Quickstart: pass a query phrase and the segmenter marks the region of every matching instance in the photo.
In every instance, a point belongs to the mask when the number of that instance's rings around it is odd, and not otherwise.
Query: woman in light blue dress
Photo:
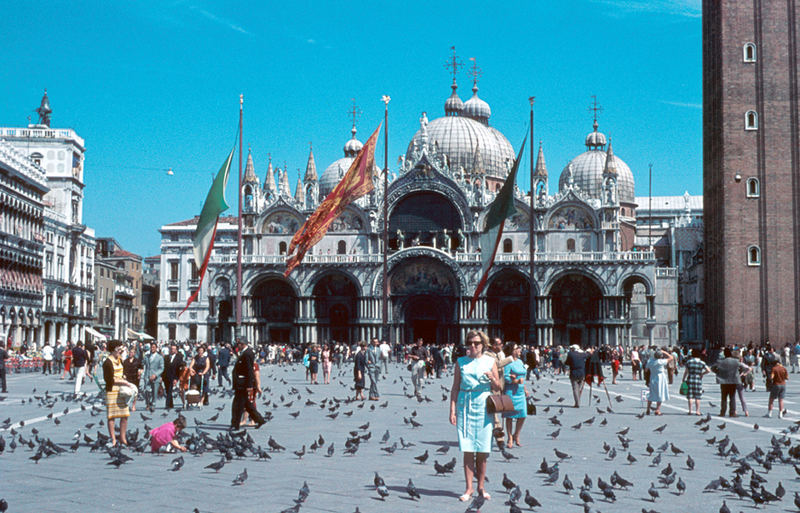
[[[483,349],[488,343],[488,337],[481,331],[470,331],[467,335],[465,344],[467,355],[459,358],[455,370],[454,380],[450,400],[450,421],[457,429],[460,450],[463,452],[463,462],[466,484],[465,493],[458,499],[463,502],[469,501],[473,493],[473,477],[477,482],[477,492],[487,499],[491,498],[484,488],[486,465],[492,442],[493,418],[486,412],[486,401],[492,390],[500,392],[502,384],[494,358],[483,354]]]
[[[527,372],[521,358],[521,347],[513,342],[509,342],[504,348],[504,354],[513,357],[512,362],[503,367],[504,381],[505,385],[504,389],[504,393],[510,396],[512,399],[515,412],[508,412],[503,414],[505,420],[508,437],[506,444],[508,448],[512,448],[516,445],[521,447],[520,440],[520,433],[527,415],[526,391],[524,385],[524,378]],[[516,418],[516,429],[512,431],[513,422]]]
[[[674,358],[668,353],[663,351],[657,350],[647,363],[647,367],[650,371],[650,375],[647,414],[649,415],[651,411],[651,403],[656,401],[655,415],[662,415],[660,408],[662,403],[669,400],[669,395],[667,367]]]

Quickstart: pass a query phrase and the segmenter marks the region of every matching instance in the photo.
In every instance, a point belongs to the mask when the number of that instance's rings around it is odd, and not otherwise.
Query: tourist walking
[[[117,445],[116,420],[119,419],[119,442],[123,445],[128,445],[127,438],[127,426],[130,413],[126,397],[120,393],[120,386],[135,387],[133,384],[124,379],[123,373],[122,354],[125,347],[121,341],[113,340],[108,343],[109,353],[102,366],[106,392],[107,418],[107,424],[111,447]]]
[[[425,367],[429,357],[426,349],[423,344],[424,342],[420,336],[412,348],[408,356],[411,361],[410,369],[411,371],[411,378],[414,389],[414,395],[420,398],[421,394],[422,383],[424,379]]]
[[[712,365],[711,370],[717,375],[717,379],[720,385],[721,395],[720,416],[724,416],[726,412],[726,405],[729,405],[728,412],[730,417],[736,417],[736,411],[735,394],[737,385],[741,383],[740,375],[750,369],[734,357],[730,347],[725,347],[723,351],[723,358],[719,360],[716,364]]]
[[[630,352],[632,380],[635,381],[641,378],[641,369],[642,371],[640,356],[639,352],[635,346]]]
[[[456,367],[450,397],[450,423],[456,426],[460,450],[463,454],[463,465],[466,484],[465,493],[458,499],[463,502],[469,501],[473,493],[473,477],[477,482],[477,492],[485,499],[490,499],[490,495],[486,492],[484,487],[488,457],[491,449],[492,430],[493,422],[486,410],[486,399],[492,391],[501,391],[502,384],[494,358],[482,353],[488,342],[488,337],[481,331],[468,331],[466,338],[466,347],[467,355],[459,358]]]
[[[74,395],[77,396],[80,394],[84,378],[86,374],[88,362],[88,355],[86,351],[83,347],[83,342],[79,340],[72,351],[73,365],[75,369],[76,379],[74,389]]]
[[[155,402],[157,395],[161,378],[164,371],[164,358],[158,351],[158,345],[153,341],[150,345],[150,352],[144,357],[144,384],[145,392],[144,394],[147,408],[151,410],[155,408]]]
[[[782,364],[778,362],[773,367],[771,371],[771,384],[768,407],[768,411],[765,417],[770,417],[772,412],[774,402],[777,398],[779,410],[778,417],[784,418],[784,399],[786,387],[786,383],[788,379],[788,374],[786,369]]]
[[[710,373],[711,369],[700,359],[701,353],[699,349],[695,348],[691,350],[691,357],[686,361],[684,374],[682,379],[687,385],[688,414],[693,415],[693,400],[694,402],[695,410],[694,414],[701,415],[700,406],[700,402],[703,392],[702,380],[704,375]]]
[[[733,352],[733,357],[737,359],[747,367],[747,371],[740,372],[740,380],[736,387],[736,392],[741,404],[742,410],[745,416],[749,418],[749,411],[748,411],[744,395],[745,384],[747,377],[752,377],[752,368],[743,362],[744,355],[743,355],[741,350],[737,350]]]
[[[6,367],[5,361],[9,358],[8,353],[5,347],[5,342],[0,347],[0,393],[7,394]]]
[[[211,369],[211,364],[210,359],[206,352],[205,344],[197,346],[196,353],[189,366],[191,377],[191,385],[201,392],[203,405],[209,405],[209,380]]]
[[[64,364],[63,371],[60,377],[62,380],[66,377],[71,377],[72,373],[72,369],[73,349],[72,342],[68,343],[64,352],[62,356]]]
[[[54,357],[54,348],[46,342],[41,352],[43,363],[42,374],[52,374],[53,370],[52,365]]]
[[[522,347],[511,341],[504,348],[504,354],[508,355],[513,360],[503,368],[504,388],[504,393],[511,397],[515,411],[502,413],[505,419],[507,440],[505,445],[509,448],[516,446],[521,447],[520,438],[521,431],[527,415],[527,392],[524,386],[526,371],[521,359]],[[516,426],[513,425],[516,418]]]
[[[365,398],[363,394],[366,380],[365,375],[367,370],[366,359],[366,342],[360,341],[356,352],[353,359],[354,365],[355,400],[364,400]]]
[[[391,347],[386,340],[383,340],[380,345],[380,356],[381,362],[383,369],[383,373],[388,376],[388,365],[391,353]]]
[[[667,369],[668,365],[672,362],[673,356],[664,351],[654,350],[650,358],[647,363],[647,367],[650,373],[648,400],[646,413],[648,416],[651,412],[651,406],[654,401],[656,406],[653,412],[656,415],[663,415],[660,409],[662,403],[669,400],[669,391]]]
[[[266,421],[257,410],[253,402],[249,400],[248,393],[248,389],[256,387],[256,380],[254,371],[255,355],[253,349],[247,345],[244,339],[241,338],[236,340],[239,354],[233,369],[233,381],[234,395],[232,405],[232,414],[231,427],[239,430],[242,414],[246,410],[251,420],[256,422],[256,429],[260,428]]]
[[[331,358],[332,347],[328,344],[323,344],[321,354],[321,360],[323,375],[323,384],[330,384],[330,379],[332,363]]]
[[[380,378],[380,364],[381,352],[379,346],[379,341],[377,338],[373,338],[370,345],[367,350],[366,358],[367,362],[367,371],[370,379],[369,394],[369,400],[379,401],[378,382]]]
[[[574,408],[580,407],[580,401],[585,381],[585,373],[587,354],[576,344],[572,344],[567,354],[566,363],[570,370],[569,377],[571,383],[574,401]]]
[[[171,343],[169,347],[169,353],[164,362],[164,372],[163,374],[165,390],[165,408],[169,409],[173,408],[173,389],[180,376],[181,369],[187,369],[182,356],[178,351],[177,344]]]
[[[218,352],[217,360],[218,370],[218,386],[223,387],[223,378],[230,386],[231,381],[228,375],[228,369],[231,359],[231,353],[230,344],[226,343],[222,343]]]

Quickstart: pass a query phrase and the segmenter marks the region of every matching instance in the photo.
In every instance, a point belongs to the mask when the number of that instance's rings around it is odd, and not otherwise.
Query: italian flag
[[[218,172],[209,191],[202,209],[193,238],[193,250],[195,262],[199,270],[199,282],[197,290],[188,300],[186,305],[179,315],[185,312],[199,294],[213,248],[219,215],[230,207],[225,200],[225,193],[231,164],[235,148],[234,147]]]
[[[480,237],[481,259],[481,278],[477,286],[470,305],[469,315],[471,316],[478,298],[487,283],[489,272],[493,264],[503,231],[504,221],[515,213],[514,193],[516,176],[527,137],[527,133],[516,159],[502,187],[492,203],[484,220],[484,225]]]

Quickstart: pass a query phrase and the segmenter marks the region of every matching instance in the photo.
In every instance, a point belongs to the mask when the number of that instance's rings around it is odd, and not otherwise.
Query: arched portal
[[[458,242],[457,238],[451,235],[464,228],[458,211],[448,198],[441,194],[433,192],[416,192],[402,198],[392,210],[389,220],[390,249],[413,246],[428,246],[440,248],[445,244],[449,244],[451,249],[456,249]],[[445,229],[450,236],[445,235]]]
[[[319,279],[315,285],[312,293],[316,315],[319,341],[332,340],[348,343],[353,343],[357,337],[353,320],[357,315],[358,289],[350,277],[342,273],[334,272],[326,275]]]
[[[528,278],[518,271],[510,270],[503,270],[494,276],[487,289],[486,295],[490,337],[500,337],[505,341],[514,341],[521,342],[528,341],[530,337],[526,336],[529,323],[530,295],[530,286]]]
[[[586,276],[577,273],[563,276],[551,287],[550,294],[552,305],[553,331],[553,344],[558,345],[568,345],[577,344],[583,346],[598,345],[600,338],[600,307],[602,299],[602,292],[595,282]]]
[[[230,299],[225,299],[227,300],[220,301],[218,307],[218,317],[215,340],[220,341],[231,342],[232,340],[231,320],[233,309]]]
[[[294,334],[294,326],[296,306],[296,298],[294,290],[286,281],[280,278],[269,278],[260,282],[254,287],[252,295],[252,303],[253,315],[256,319],[256,330],[258,342],[289,342],[295,339]]]
[[[456,342],[459,336],[456,309],[459,290],[458,283],[453,273],[447,266],[435,259],[427,257],[418,257],[406,260],[400,263],[391,270],[389,278],[390,295],[393,305],[395,324],[394,340],[407,343],[421,337],[428,343],[439,343]]]

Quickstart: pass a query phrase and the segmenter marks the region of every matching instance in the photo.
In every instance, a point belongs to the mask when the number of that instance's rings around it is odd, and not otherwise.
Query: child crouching
[[[182,452],[186,452],[186,447],[182,446],[176,439],[176,435],[186,427],[186,421],[183,416],[179,416],[175,421],[166,423],[150,431],[150,444],[152,452],[158,452],[160,448],[168,444]]]

